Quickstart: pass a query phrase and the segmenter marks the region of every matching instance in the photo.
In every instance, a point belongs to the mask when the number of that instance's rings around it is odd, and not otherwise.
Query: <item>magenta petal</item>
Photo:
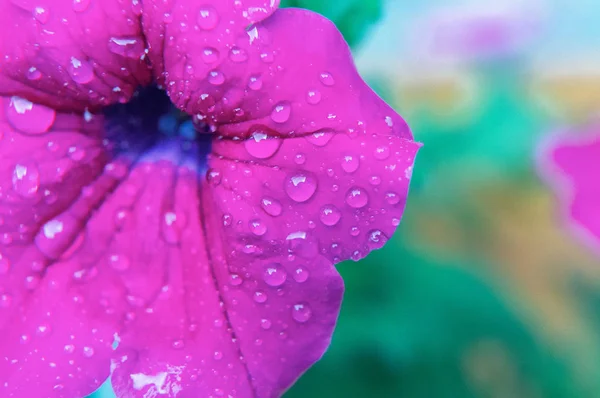
[[[542,174],[557,193],[566,217],[569,226],[573,227],[574,233],[583,241],[600,252],[600,188],[597,182],[597,173],[600,156],[600,130],[597,124],[582,132],[558,135],[549,140],[540,151],[540,169]]]
[[[118,396],[202,396],[277,397],[326,351],[338,314],[344,285],[333,264],[346,259],[359,259],[385,244],[401,220],[417,145],[403,120],[367,87],[355,70],[348,47],[332,23],[313,13],[295,9],[275,11],[277,1],[261,0],[234,2],[138,1],[125,10],[120,2],[39,2],[48,14],[38,12],[28,0],[15,0],[4,4],[9,16],[0,20],[19,34],[15,41],[1,39],[0,93],[5,94],[0,112],[4,136],[0,144],[0,254],[0,329],[4,337],[0,385],[3,397],[31,393],[69,397],[90,392],[107,375],[110,356],[113,385]],[[156,80],[165,87],[176,106],[213,125],[217,132],[206,180],[195,163],[165,141],[142,152],[107,150],[102,120],[80,114],[83,109],[129,99],[137,83],[149,83],[150,63]],[[113,131],[109,141],[152,135],[138,126],[126,136]],[[148,52],[136,53],[139,40],[148,44]],[[37,330],[39,334],[26,345],[19,342]],[[61,313],[53,308],[64,301],[69,303]],[[66,110],[79,111],[78,116],[61,113]]]

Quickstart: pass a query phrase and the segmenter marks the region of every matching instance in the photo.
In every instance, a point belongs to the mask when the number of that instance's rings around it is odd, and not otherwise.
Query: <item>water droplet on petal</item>
[[[282,285],[287,279],[287,275],[285,271],[280,264],[273,263],[264,270],[263,274],[263,278],[266,284],[273,287],[277,287]]]
[[[311,310],[307,304],[304,304],[300,303],[302,304],[297,304],[293,306],[292,311],[292,316],[294,320],[300,323],[302,323],[307,322],[310,318],[312,314]]]
[[[245,51],[245,50],[242,49],[238,47],[233,47],[230,51],[230,57],[231,61],[238,63],[244,62],[246,61],[248,57]]]
[[[174,340],[172,343],[172,347],[175,349],[183,349],[185,346],[185,344],[183,340],[177,339],[179,340]]]
[[[350,206],[354,208],[362,208],[368,204],[368,195],[366,191],[362,188],[354,187],[349,190],[346,195],[346,203]]]
[[[94,354],[94,349],[91,347],[85,346],[87,347],[83,347],[83,355],[88,358],[91,358]]]
[[[294,272],[293,277],[296,282],[301,283],[305,282],[308,278],[309,277],[309,273],[306,269],[302,267],[298,267]]]
[[[42,7],[37,6],[39,7],[35,7],[33,13],[34,17],[38,22],[42,24],[46,24],[48,22],[50,15],[47,9]]]
[[[306,173],[298,173],[300,174],[295,174],[289,177],[285,185],[285,190],[288,196],[293,200],[297,202],[304,202],[308,200],[313,196],[317,189],[317,179],[310,174]]]
[[[222,359],[223,355],[223,353],[219,351],[215,351],[213,355],[213,356],[215,360],[219,360]]]
[[[385,146],[380,146],[376,148],[374,153],[374,157],[379,160],[383,160],[387,159],[390,155],[390,151],[389,147]]]
[[[309,104],[314,105],[318,104],[321,100],[322,96],[319,90],[310,90],[307,94],[306,100]]]
[[[220,85],[224,83],[225,82],[225,78],[224,74],[218,71],[210,71],[208,75],[208,82],[214,85]]]
[[[328,72],[322,72],[320,76],[321,83],[327,86],[333,86],[335,83],[333,76]]]
[[[42,76],[41,72],[35,67],[30,67],[26,73],[26,77],[30,80],[35,81],[39,80]]]
[[[342,163],[341,165],[343,170],[348,173],[352,173],[356,171],[359,167],[360,162],[358,156],[350,155],[346,155],[342,157]]]
[[[261,236],[265,234],[267,230],[265,223],[264,223],[259,220],[253,220],[249,222],[249,225],[251,232],[257,236]]]
[[[129,38],[111,37],[108,44],[108,48],[112,53],[132,59],[140,59],[145,52],[145,46],[142,40],[135,38]]]
[[[198,26],[202,29],[206,30],[210,30],[214,29],[217,25],[219,21],[218,15],[216,11],[213,7],[209,6],[204,6],[199,10],[197,20]]]
[[[385,244],[388,240],[388,238],[382,231],[378,230],[373,230],[368,233],[368,245],[372,250],[374,249],[378,249],[384,246]]]
[[[284,123],[288,121],[290,117],[291,113],[291,105],[287,102],[284,101],[277,104],[273,109],[271,114],[271,118],[274,122],[279,123]]]
[[[109,260],[110,266],[114,269],[118,271],[125,271],[129,268],[130,264],[129,260],[126,256],[118,254],[113,254],[109,256]]]
[[[306,156],[302,153],[297,153],[294,158],[295,163],[299,165],[303,165],[306,161]]]
[[[264,292],[258,291],[256,291],[253,297],[255,302],[260,303],[262,303],[266,302],[267,298],[267,296]]]
[[[282,140],[277,137],[270,136],[265,132],[261,130],[257,130],[252,133],[251,137],[244,142],[245,149],[252,156],[259,159],[265,159],[274,155],[282,144]]]
[[[243,279],[237,274],[231,274],[230,277],[230,284],[233,286],[238,286],[242,284],[243,283]]]
[[[323,224],[327,226],[333,226],[337,224],[341,218],[341,211],[332,205],[326,205],[321,209],[320,214],[320,219]]]
[[[350,235],[354,237],[358,236],[360,233],[360,229],[358,227],[354,226],[350,228]]]
[[[270,329],[272,324],[272,322],[270,320],[266,319],[261,319],[260,323],[262,328],[266,330]]]
[[[13,96],[10,100],[7,111],[7,118],[10,124],[16,129],[27,134],[39,134],[47,132],[53,124],[57,113],[52,109],[45,106],[33,103],[25,99],[19,97]]]
[[[322,147],[326,146],[331,140],[333,137],[333,133],[329,131],[323,130],[314,133],[310,135],[306,136],[306,139],[315,146]]]
[[[206,47],[202,52],[202,57],[203,61],[207,64],[211,64],[217,62],[219,58],[219,53],[217,49],[210,47]]]
[[[47,324],[42,324],[38,326],[36,330],[36,334],[41,337],[44,337],[50,335],[51,331],[51,327]]]
[[[10,295],[3,293],[4,294],[0,294],[0,308],[7,308],[11,306],[12,302],[12,298]]]
[[[261,206],[264,211],[268,214],[275,217],[280,215],[282,212],[282,207],[281,203],[277,200],[269,197],[264,197],[261,201]]]
[[[260,76],[252,76],[249,78],[249,82],[248,85],[251,90],[257,91],[261,89],[263,84]]]
[[[25,198],[31,198],[36,195],[40,187],[40,174],[36,165],[31,163],[32,164],[17,164],[14,169],[12,179],[13,188],[16,193]]]
[[[73,0],[73,10],[76,12],[83,12],[87,10],[91,2],[91,0]]]
[[[93,79],[94,75],[94,71],[91,65],[86,61],[82,61],[75,57],[71,57],[70,63],[67,68],[70,76],[77,83],[81,84],[85,84],[90,83]]]
[[[222,216],[223,224],[223,225],[227,227],[231,225],[233,221],[233,217],[229,214],[225,214]]]
[[[394,192],[388,192],[387,194],[386,192],[385,198],[388,203],[392,205],[398,204],[400,201],[400,196]]]

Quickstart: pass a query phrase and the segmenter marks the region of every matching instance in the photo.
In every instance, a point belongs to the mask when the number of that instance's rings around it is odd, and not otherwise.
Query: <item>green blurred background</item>
[[[337,24],[353,48],[360,72],[376,91],[407,119],[418,141],[425,143],[415,166],[409,203],[400,229],[386,247],[360,262],[339,265],[348,288],[333,343],[327,354],[286,394],[286,398],[315,397],[497,398],[600,397],[600,261],[564,231],[553,196],[536,175],[534,156],[538,141],[558,128],[586,123],[600,111],[600,7],[596,0],[503,0],[485,7],[476,1],[283,0],[282,5],[310,8],[327,16]],[[112,396],[106,386],[94,398]]]

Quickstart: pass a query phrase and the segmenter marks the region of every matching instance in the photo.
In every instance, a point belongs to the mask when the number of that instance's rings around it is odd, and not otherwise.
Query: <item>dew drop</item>
[[[326,86],[333,86],[335,83],[333,76],[328,72],[324,72],[320,74],[320,81]]]
[[[308,104],[314,105],[318,104],[321,101],[322,97],[320,91],[316,90],[309,90],[307,94],[306,100]]]
[[[285,190],[288,196],[293,200],[300,203],[308,201],[315,193],[317,189],[317,181],[315,177],[310,174],[306,173],[301,173],[290,176],[287,180],[285,186]]]
[[[262,328],[266,330],[270,329],[272,325],[272,322],[270,320],[266,319],[261,319],[260,323],[261,327]]]
[[[225,78],[224,74],[218,71],[214,71],[209,72],[208,77],[208,81],[210,84],[217,85],[217,86],[222,84],[225,82]]]
[[[0,308],[7,308],[11,306],[12,302],[12,298],[10,295],[3,293],[4,294],[0,294]]]
[[[217,49],[210,47],[206,47],[202,52],[202,57],[203,61],[207,64],[211,64],[217,62],[219,58],[219,53]]]
[[[177,339],[179,340],[174,340],[172,343],[172,347],[179,350],[184,348],[185,346],[185,344],[183,340]]]
[[[114,254],[109,257],[109,262],[111,267],[116,270],[119,271],[126,271],[130,266],[130,262],[128,258],[126,256],[118,254]]]
[[[362,208],[368,204],[368,195],[366,191],[362,188],[354,187],[349,190],[346,195],[346,203],[350,206],[354,208]]]
[[[294,158],[295,163],[299,165],[303,165],[306,161],[306,156],[302,153],[297,153]]]
[[[224,214],[222,217],[223,225],[226,227],[231,226],[231,225],[233,221],[233,216],[232,218],[231,214]]]
[[[261,201],[261,206],[264,211],[268,214],[275,217],[281,215],[282,211],[282,207],[281,203],[277,200],[273,198],[268,197],[264,197]]]
[[[276,287],[280,286],[287,280],[287,275],[285,271],[280,264],[273,263],[264,270],[263,275],[263,279],[268,286]]]
[[[12,179],[13,188],[16,193],[25,198],[31,198],[36,195],[40,187],[40,174],[39,170],[35,164],[17,164],[14,169]]]
[[[94,349],[91,347],[85,346],[87,347],[83,347],[83,355],[88,358],[91,358],[94,354]]]
[[[108,48],[112,53],[132,59],[137,59],[141,58],[145,51],[145,47],[144,43],[140,40],[136,38],[129,38],[111,37],[108,44]]]
[[[375,149],[374,153],[374,157],[379,160],[384,160],[390,157],[390,151],[389,147],[385,146],[380,146]]]
[[[274,55],[272,52],[268,51],[260,54],[260,57],[263,62],[268,64],[273,63],[274,59]]]
[[[219,360],[223,358],[223,353],[219,351],[215,351],[213,355],[213,356],[215,360]]]
[[[388,192],[387,194],[386,192],[385,198],[388,204],[393,205],[395,205],[399,203],[400,201],[400,197],[397,193],[393,192]]]
[[[45,337],[51,334],[51,327],[47,324],[42,324],[38,326],[36,330],[36,334],[41,337]]]
[[[342,157],[342,161],[341,166],[344,171],[348,173],[352,173],[356,171],[359,167],[360,162],[358,156],[350,155],[345,155]]]
[[[73,0],[73,10],[78,13],[83,12],[87,10],[91,2],[91,0]]]
[[[198,25],[201,29],[206,30],[210,30],[214,29],[217,25],[219,21],[218,15],[216,11],[213,7],[209,6],[204,6],[199,10],[197,20]]]
[[[290,117],[291,113],[291,105],[287,102],[284,101],[277,104],[273,109],[271,114],[271,118],[274,122],[279,123],[284,123],[288,121]]]
[[[261,130],[257,130],[252,133],[251,137],[244,141],[244,146],[248,153],[252,156],[259,159],[265,159],[274,155],[280,147],[282,143],[281,138],[270,136],[265,132]]]
[[[259,220],[253,220],[249,222],[250,231],[255,235],[258,236],[262,236],[267,232],[267,228],[265,224]]]
[[[218,186],[221,182],[222,180],[222,176],[220,171],[212,168],[207,171],[206,175],[207,181],[210,185],[214,186]]]
[[[251,76],[249,79],[248,87],[252,90],[257,91],[261,89],[263,85],[263,84],[262,80],[260,76]]]
[[[90,83],[93,79],[94,75],[94,71],[91,65],[86,61],[82,61],[75,57],[71,57],[71,59],[67,69],[72,79],[77,83],[81,84],[85,84]]]
[[[320,212],[320,219],[323,224],[327,226],[333,226],[337,224],[341,218],[341,211],[332,205],[325,205]]]
[[[256,291],[253,296],[254,301],[258,303],[262,303],[266,302],[267,298],[267,296],[264,292],[260,291]]]
[[[27,134],[41,134],[47,132],[53,124],[57,113],[52,109],[39,104],[35,104],[23,98],[13,96],[10,100],[7,111],[7,118],[10,124],[16,129]]]
[[[39,80],[42,76],[41,72],[35,67],[31,67],[27,70],[26,75],[27,79],[32,80],[30,81],[35,81]]]
[[[48,10],[42,7],[35,7],[33,13],[34,17],[38,22],[42,24],[46,24],[48,22],[50,14],[49,14]]]
[[[360,229],[356,226],[354,226],[350,228],[350,235],[354,237],[358,236],[360,233]]]
[[[229,281],[232,286],[238,286],[242,284],[243,280],[238,274],[231,274],[229,279],[230,279]]]
[[[333,137],[333,133],[329,131],[323,130],[322,130],[306,136],[306,139],[315,146],[322,147],[326,146],[331,140]]]
[[[307,304],[304,304],[300,303],[293,306],[292,311],[292,316],[294,320],[300,323],[302,323],[307,322],[310,318],[312,314],[312,312],[310,308]]]
[[[75,346],[71,344],[68,344],[63,347],[65,348],[63,348],[66,353],[72,354],[75,350]]]
[[[308,279],[309,275],[309,271],[302,267],[298,267],[294,272],[293,277],[296,282],[301,283],[305,282]]]
[[[245,51],[245,50],[242,49],[238,47],[234,47],[230,50],[229,57],[233,62],[237,63],[241,63],[246,61],[248,57]]]
[[[378,249],[384,246],[385,244],[388,240],[388,238],[382,231],[378,230],[373,230],[368,233],[368,246],[372,249]]]

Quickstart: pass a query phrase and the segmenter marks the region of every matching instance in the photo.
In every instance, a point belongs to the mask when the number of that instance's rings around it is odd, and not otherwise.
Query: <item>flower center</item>
[[[131,100],[124,104],[116,104],[104,109],[107,144],[118,155],[132,156],[137,161],[157,161],[164,160],[189,167],[201,172],[205,171],[206,157],[210,153],[212,136],[209,125],[178,110],[172,103],[164,91],[153,86],[139,89]]]

